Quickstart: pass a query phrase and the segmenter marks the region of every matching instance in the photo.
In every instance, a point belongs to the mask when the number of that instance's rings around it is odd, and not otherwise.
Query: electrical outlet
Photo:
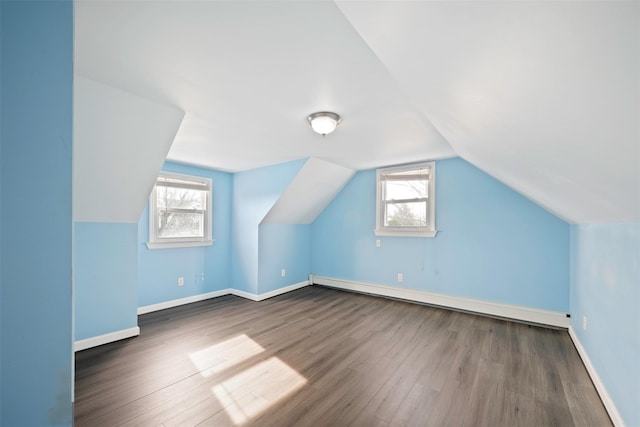
[[[582,320],[582,326],[583,330],[587,331],[587,318],[584,314]]]
[[[402,282],[403,280],[403,275],[402,273],[398,273],[397,278],[398,282]]]
[[[285,277],[286,275],[286,269],[282,268],[284,269],[281,269],[281,277]]]
[[[183,277],[179,277],[178,280],[178,286],[184,286],[184,279]]]
[[[375,246],[377,247],[381,247],[381,243],[380,239],[377,239],[375,242]]]

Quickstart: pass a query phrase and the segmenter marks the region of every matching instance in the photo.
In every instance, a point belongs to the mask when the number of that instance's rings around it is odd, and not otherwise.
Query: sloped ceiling
[[[137,223],[174,138],[184,114],[179,110],[152,102],[76,75],[74,79],[74,133],[73,156],[73,220],[79,222],[112,222]]]
[[[309,158],[280,197],[261,222],[261,224],[311,224],[317,217],[335,197],[355,174],[354,170],[342,167],[335,164],[314,158]]]
[[[423,114],[447,140],[459,155],[570,222],[614,222],[640,219],[640,2],[338,2],[340,8]]]
[[[76,73],[186,113],[169,154],[169,159],[229,171],[238,171],[310,156],[354,170],[459,155],[569,222],[608,222],[640,220],[640,10],[637,2],[293,2],[76,1],[75,12]],[[310,112],[327,109],[338,112],[345,119],[336,132],[324,138],[312,133],[305,119]]]

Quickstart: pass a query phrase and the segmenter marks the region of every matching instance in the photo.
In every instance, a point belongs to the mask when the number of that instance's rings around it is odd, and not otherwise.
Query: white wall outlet
[[[184,278],[182,277],[178,277],[178,286],[184,286]]]
[[[587,331],[587,318],[584,314],[582,320],[582,326],[583,330]]]
[[[380,239],[376,239],[375,244],[376,247],[381,247],[381,243]]]
[[[282,268],[284,269],[281,269],[281,277],[285,277],[286,275],[286,269]]]
[[[402,282],[403,280],[403,275],[402,273],[398,273],[397,278],[398,282]]]

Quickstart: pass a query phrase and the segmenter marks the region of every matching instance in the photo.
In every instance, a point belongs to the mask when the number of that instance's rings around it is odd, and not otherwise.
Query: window
[[[435,163],[431,162],[387,168],[377,170],[377,202],[376,235],[382,236],[434,237],[436,233],[435,226]]]
[[[211,192],[212,184],[210,179],[164,172],[160,173],[150,197],[149,218],[149,241],[146,246],[151,249],[160,248],[198,246],[212,245],[211,228]]]

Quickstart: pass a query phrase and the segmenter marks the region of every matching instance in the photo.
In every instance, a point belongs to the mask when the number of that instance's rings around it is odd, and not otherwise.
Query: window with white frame
[[[436,233],[435,226],[435,162],[427,162],[423,163],[377,169],[376,236],[434,237]]]
[[[147,245],[150,249],[159,248],[197,246],[212,245],[212,184],[211,179],[166,172],[161,172],[157,179],[150,197],[149,216],[149,241]]]

